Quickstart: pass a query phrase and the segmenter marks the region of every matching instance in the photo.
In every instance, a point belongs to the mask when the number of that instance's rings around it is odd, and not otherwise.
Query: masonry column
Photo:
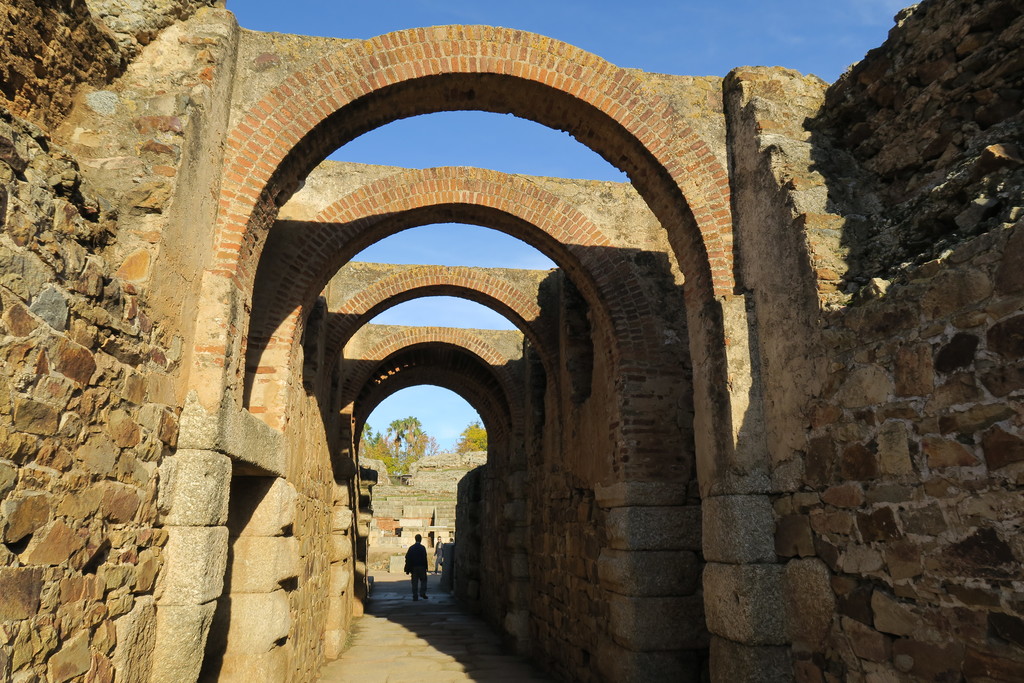
[[[182,449],[160,465],[160,507],[165,513],[164,524],[168,534],[164,565],[157,584],[156,636],[151,682],[156,683],[184,683],[197,680],[203,660],[205,645],[216,607],[216,600],[222,593],[228,550],[227,521],[231,458],[215,451]]]
[[[713,353],[704,356],[705,366],[695,377],[699,395],[714,396],[718,388],[706,385],[717,378],[728,389],[727,401],[709,402],[703,427],[698,426],[698,468],[703,505],[704,601],[707,626],[711,634],[710,669],[712,681],[724,683],[790,681],[792,677],[783,595],[784,566],[777,561],[774,544],[774,517],[770,497],[772,482],[765,437],[759,362],[746,298],[737,296],[721,300],[721,326],[724,336],[724,368],[715,368]]]

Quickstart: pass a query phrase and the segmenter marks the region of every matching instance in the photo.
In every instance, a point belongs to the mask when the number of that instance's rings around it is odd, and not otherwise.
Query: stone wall
[[[1022,520],[1020,489],[1024,472],[1024,441],[1018,404],[1024,389],[1021,373],[1024,282],[1021,278],[1024,224],[984,234],[909,273],[908,283],[890,288],[884,297],[827,317],[823,333],[832,350],[828,379],[821,395],[806,408],[810,427],[803,488],[774,501],[777,518],[776,552],[783,557],[821,557],[830,567],[838,610],[824,643],[808,642],[797,656],[797,669],[809,677],[899,676],[1012,680],[1024,675],[1021,633],[1024,623],[1017,589],[1024,551],[1018,530]]]
[[[0,48],[0,93],[13,113],[39,124],[49,126],[59,122],[71,109],[74,98],[82,85],[101,87],[120,75],[142,47],[152,41],[161,30],[175,22],[185,20],[201,6],[223,5],[223,0],[106,0],[38,2],[34,0],[10,0],[0,11],[0,32],[6,37]]]
[[[887,40],[829,88],[825,107],[812,127],[815,133],[834,142],[824,144],[848,152],[860,167],[855,177],[828,158],[819,158],[822,173],[830,179],[830,196],[849,218],[843,241],[850,252],[850,282],[861,287],[874,277],[890,280],[905,266],[933,260],[958,243],[1021,218],[1020,188],[1024,185],[1024,154],[1019,143],[1024,135],[1024,68],[1018,48],[1024,38],[1024,15],[1018,2],[929,1],[902,10]]]
[[[1019,110],[991,120],[987,105],[1013,93],[1021,68],[1004,56],[1006,31],[1017,31],[1019,12],[1006,5],[929,2],[903,13],[888,42],[830,88],[783,69],[740,69],[726,79],[726,109],[733,147],[737,239],[743,278],[757,319],[751,365],[764,394],[764,455],[775,533],[772,544],[746,572],[761,583],[779,580],[782,601],[722,581],[717,570],[704,576],[708,610],[735,591],[751,591],[754,607],[781,618],[708,623],[721,642],[712,646],[733,656],[731,669],[714,673],[722,681],[754,669],[783,671],[790,657],[798,680],[961,679],[1013,680],[1021,675],[1021,614],[1014,588],[1022,552],[1014,531],[1021,521],[1020,484],[1019,350],[1012,343],[1022,301],[1019,279],[1021,185],[1012,148],[999,142],[1018,137]],[[752,528],[767,513],[747,495],[741,520]],[[989,11],[1001,17],[995,34],[981,37]],[[932,148],[939,131],[949,132],[936,152]],[[758,653],[735,643],[762,643]]]
[[[131,668],[142,681],[148,674],[154,627],[154,599],[167,539],[157,498],[157,466],[175,448],[179,424],[172,372],[181,358],[162,331],[155,328],[134,285],[121,277],[102,249],[116,234],[115,218],[104,199],[90,191],[73,158],[38,129],[4,111],[0,116],[0,227],[0,298],[2,302],[0,384],[0,512],[4,647],[0,652],[0,676],[35,674],[48,680],[65,680],[89,672],[100,679]],[[165,591],[172,580],[163,573],[160,585]]]

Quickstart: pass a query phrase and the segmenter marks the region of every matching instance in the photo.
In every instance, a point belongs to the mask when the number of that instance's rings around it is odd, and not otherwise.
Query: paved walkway
[[[451,596],[435,591],[438,576],[428,575],[428,600],[412,601],[410,579],[403,574],[374,573],[375,585],[364,616],[354,621],[352,642],[339,659],[325,666],[319,683],[430,683],[479,682],[524,683],[555,680],[544,676],[520,658],[503,653],[499,638],[484,622],[463,612]]]

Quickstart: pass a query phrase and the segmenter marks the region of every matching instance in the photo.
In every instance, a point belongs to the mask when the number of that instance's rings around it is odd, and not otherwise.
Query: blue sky
[[[739,65],[785,66],[832,81],[870,49],[882,44],[897,12],[910,0],[642,0],[611,2],[604,0],[522,0],[501,3],[482,0],[397,0],[375,3],[316,0],[227,0],[242,27],[255,30],[346,38],[367,38],[403,28],[447,24],[487,24],[533,31],[576,45],[618,65],[661,73],[723,76]],[[623,181],[625,175],[565,134],[511,116],[478,112],[449,112],[398,121],[366,134],[342,147],[331,159],[417,168],[440,166],[476,166],[510,173]],[[439,225],[408,230],[371,246],[357,257],[364,261],[547,269],[554,265],[533,248],[495,231],[473,226]],[[378,406],[368,422],[380,430],[397,418],[415,414],[443,448],[451,448],[463,428],[478,416],[469,405],[449,391],[430,386],[401,391]],[[510,329],[510,323],[488,309],[464,300],[436,297],[401,304],[378,316],[377,323]]]

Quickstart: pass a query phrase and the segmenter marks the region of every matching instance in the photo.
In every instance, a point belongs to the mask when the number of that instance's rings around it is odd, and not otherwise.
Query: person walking
[[[444,542],[439,538],[438,538],[435,549],[435,559],[434,574],[438,574],[441,570],[443,560],[442,559]]]
[[[421,544],[422,538],[421,534],[416,534],[414,544],[407,550],[404,570],[406,574],[411,574],[412,586],[412,596],[414,601],[420,598],[427,599],[426,591],[428,562],[426,548]]]

